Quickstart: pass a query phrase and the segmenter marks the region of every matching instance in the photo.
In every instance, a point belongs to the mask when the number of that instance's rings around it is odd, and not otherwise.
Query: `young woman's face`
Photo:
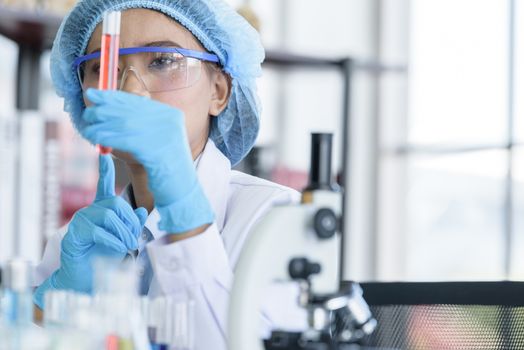
[[[210,116],[217,115],[224,109],[227,103],[228,94],[221,91],[223,82],[227,83],[223,74],[213,72],[202,64],[200,78],[196,83],[189,87],[177,90],[155,93],[148,92],[138,80],[134,74],[129,74],[124,83],[122,90],[134,94],[146,96],[177,108],[184,112],[188,137],[193,155],[202,148],[207,140]],[[131,9],[122,12],[122,19],[120,41],[120,47],[165,46],[180,47],[204,52],[206,51],[194,36],[185,28],[166,16],[158,12],[144,9]],[[103,26],[99,24],[92,35],[86,51],[88,53],[99,50]],[[131,156],[114,150],[113,154],[119,158],[129,163],[135,162]],[[122,65],[132,64],[126,62],[125,56],[123,56]],[[84,101],[88,107],[91,103],[84,96]]]

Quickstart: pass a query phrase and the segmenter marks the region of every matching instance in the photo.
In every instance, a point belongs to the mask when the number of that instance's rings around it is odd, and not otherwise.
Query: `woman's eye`
[[[177,69],[180,67],[181,59],[171,56],[162,56],[157,58],[156,58],[150,63],[149,67],[155,69],[161,70],[172,69]]]

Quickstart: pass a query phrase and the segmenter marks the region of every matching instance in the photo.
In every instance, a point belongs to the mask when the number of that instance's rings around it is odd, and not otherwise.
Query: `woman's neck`
[[[153,210],[154,206],[154,199],[152,194],[148,188],[148,182],[147,175],[146,171],[142,165],[138,164],[128,164],[127,166],[132,188],[135,201],[135,205],[138,207],[144,207],[149,213]]]

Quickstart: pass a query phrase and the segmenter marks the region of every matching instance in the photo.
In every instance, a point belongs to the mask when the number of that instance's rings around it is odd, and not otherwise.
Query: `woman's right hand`
[[[123,259],[128,251],[138,249],[138,239],[147,218],[147,211],[143,208],[133,209],[127,202],[120,197],[115,195],[115,172],[113,160],[110,155],[100,155],[99,179],[95,201],[89,206],[78,211],[69,224],[67,232],[63,238],[61,244],[60,268],[56,271],[35,290],[34,301],[42,310],[44,295],[48,290],[66,289],[87,293],[92,291],[93,278],[92,259],[101,256]]]

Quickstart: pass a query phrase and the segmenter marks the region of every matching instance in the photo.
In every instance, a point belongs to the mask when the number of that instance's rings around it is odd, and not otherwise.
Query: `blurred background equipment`
[[[90,149],[75,136],[61,108],[60,102],[51,88],[47,55],[61,20],[60,16],[37,9],[13,6],[0,8],[0,25],[2,61],[10,65],[1,67],[11,74],[1,74],[2,98],[6,99],[0,114],[0,133],[4,136],[0,142],[0,162],[2,166],[0,189],[0,264],[15,256],[22,257],[34,263],[40,260],[45,240],[67,222],[72,213],[90,201],[92,197],[91,191],[96,186],[96,177],[90,170],[96,165],[95,160],[89,156]]]
[[[117,350],[193,350],[195,328],[193,323],[194,305],[191,296],[179,297],[163,296],[151,299],[146,296],[139,297],[138,290],[136,266],[129,261],[125,264],[106,258],[101,258],[94,262],[95,275],[94,279],[95,291],[93,296],[65,290],[55,290],[45,294],[44,321],[43,327],[36,326],[33,322],[32,279],[32,267],[30,263],[21,259],[10,260],[2,271],[2,281],[0,285],[0,350],[52,350],[69,349],[90,350],[94,349]]]
[[[59,15],[64,15],[73,7],[76,2],[75,0],[0,0],[0,6],[8,7],[16,10],[31,11],[36,11],[44,13],[53,13]]]
[[[31,263],[23,259],[16,258],[7,262],[2,272],[2,278],[0,286],[0,349],[4,350],[27,350],[31,349],[40,350],[48,350],[50,342],[47,333],[32,323],[33,319],[32,284],[32,273],[33,267]]]

